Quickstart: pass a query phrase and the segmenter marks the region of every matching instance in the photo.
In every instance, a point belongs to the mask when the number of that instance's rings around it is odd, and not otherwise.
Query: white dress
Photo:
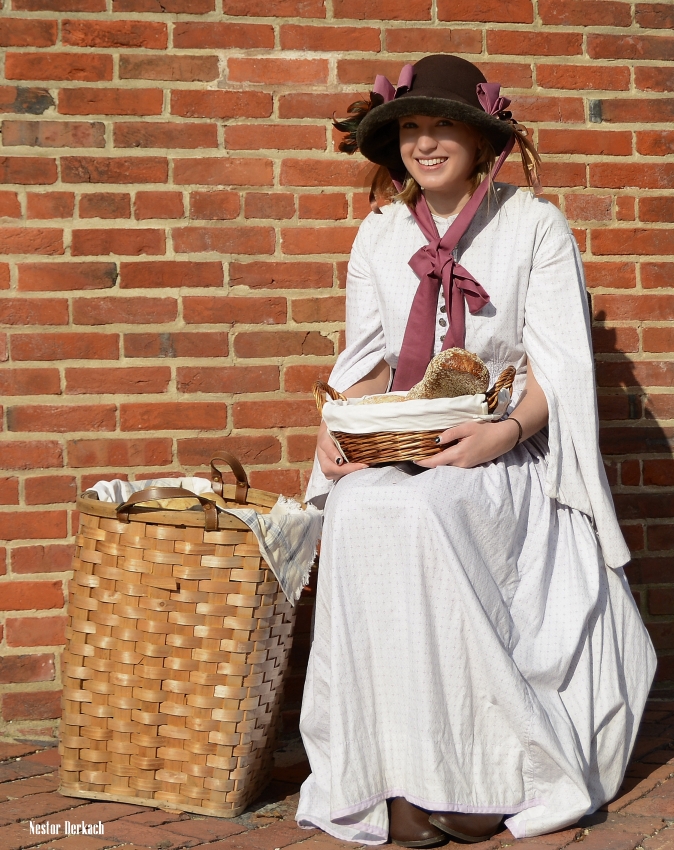
[[[401,796],[430,811],[504,813],[509,830],[518,838],[563,828],[614,796],[622,780],[655,667],[655,655],[621,568],[630,556],[618,527],[597,444],[597,416],[587,304],[579,254],[565,219],[553,205],[501,183],[487,202],[459,244],[459,260],[487,290],[492,302],[475,315],[466,314],[466,348],[482,357],[494,379],[507,364],[518,367],[513,406],[522,391],[530,360],[549,404],[549,440],[543,432],[495,461],[467,470],[446,466],[419,472],[409,465],[366,469],[331,485],[315,466],[306,498],[327,493],[314,634],[301,717],[301,729],[312,772],[303,785],[297,815],[300,826],[316,826],[341,839],[370,844],[385,843],[388,833],[387,798]],[[347,344],[329,380],[338,389],[347,389],[384,359],[395,369],[409,310],[419,281],[406,262],[426,241],[406,208],[396,204],[364,220],[353,248],[347,282]],[[441,346],[447,318],[439,299],[435,350]],[[450,222],[437,220],[441,235]]]

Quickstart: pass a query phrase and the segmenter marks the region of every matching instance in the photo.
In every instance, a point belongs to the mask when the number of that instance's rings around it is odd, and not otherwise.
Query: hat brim
[[[491,144],[497,154],[502,152],[514,131],[511,123],[492,116],[483,111],[463,102],[447,99],[410,94],[375,107],[366,114],[358,127],[357,140],[359,150],[369,160],[397,172],[405,170],[400,154],[398,118],[415,114],[448,118],[468,124],[480,131]]]

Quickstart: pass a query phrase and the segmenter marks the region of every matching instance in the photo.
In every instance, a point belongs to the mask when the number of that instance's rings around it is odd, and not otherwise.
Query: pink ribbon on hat
[[[476,91],[479,102],[487,114],[500,117],[500,113],[504,112],[512,101],[506,97],[500,96],[500,89],[501,87],[499,83],[479,83],[476,87]]]
[[[414,66],[411,64],[406,64],[401,70],[397,86],[393,86],[386,76],[377,74],[372,91],[380,95],[385,103],[389,102],[410,90],[414,75]]]

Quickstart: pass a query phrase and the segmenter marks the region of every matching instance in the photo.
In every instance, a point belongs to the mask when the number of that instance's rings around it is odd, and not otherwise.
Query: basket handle
[[[247,504],[247,498],[249,487],[248,478],[244,468],[238,459],[233,455],[225,451],[221,451],[220,455],[213,458],[210,463],[211,469],[211,479],[213,491],[219,496],[223,497],[223,483],[222,474],[216,465],[216,461],[224,463],[230,468],[236,479],[235,501],[243,505]]]
[[[312,391],[315,399],[319,414],[322,414],[323,407],[328,396],[333,400],[346,400],[346,396],[340,392],[331,387],[325,382],[321,380],[317,380],[312,387]]]
[[[152,486],[144,489],[133,494],[124,502],[117,507],[117,519],[121,522],[129,523],[132,509],[135,505],[148,501],[160,500],[174,498],[191,498],[197,500],[204,508],[205,531],[216,531],[218,526],[218,518],[216,506],[213,502],[182,487],[156,487]]]
[[[486,397],[489,413],[492,413],[496,408],[498,401],[498,396],[501,389],[505,389],[509,390],[511,397],[513,384],[516,374],[516,369],[512,365],[503,370],[494,384],[486,393]]]

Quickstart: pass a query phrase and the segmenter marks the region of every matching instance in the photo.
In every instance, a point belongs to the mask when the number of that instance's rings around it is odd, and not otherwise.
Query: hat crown
[[[477,95],[477,84],[487,82],[483,74],[474,64],[460,57],[444,54],[426,56],[414,64],[414,76],[410,88],[398,97],[399,101],[408,97],[427,97],[458,101],[483,110]]]

